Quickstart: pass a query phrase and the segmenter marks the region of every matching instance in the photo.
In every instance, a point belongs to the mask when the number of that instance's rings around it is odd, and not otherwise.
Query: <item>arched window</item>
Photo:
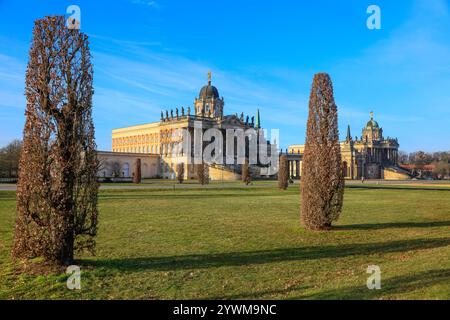
[[[128,163],[125,163],[123,166],[123,177],[130,177],[130,167]]]

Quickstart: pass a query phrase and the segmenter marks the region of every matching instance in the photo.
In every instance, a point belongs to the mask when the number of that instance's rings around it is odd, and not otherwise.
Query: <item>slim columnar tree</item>
[[[287,156],[283,154],[280,158],[279,168],[278,177],[278,187],[283,190],[287,190],[289,182],[288,171],[288,163]]]
[[[133,178],[133,183],[138,184],[140,184],[142,180],[142,174],[141,163],[141,159],[137,159],[135,164],[135,168]]]
[[[320,73],[314,76],[310,97],[305,149],[303,161],[301,190],[302,196],[302,221],[307,228],[313,230],[329,230],[333,221],[337,221],[342,210],[344,187],[344,180],[341,159],[339,139],[337,108],[334,100],[332,83],[328,74]]]
[[[180,184],[182,184],[184,180],[184,163],[180,163],[178,164],[177,165],[177,179]]]
[[[93,71],[87,36],[79,31],[66,28],[64,17],[45,17],[35,22],[33,37],[26,74],[26,121],[23,134],[23,150],[21,154],[19,180],[17,188],[17,214],[13,250],[13,257],[18,258],[43,257],[46,261],[59,265],[69,264],[73,261],[74,251],[86,249],[94,252],[97,229],[97,195],[98,191],[97,174],[98,165],[92,117]]]
[[[210,182],[209,171],[209,167],[208,165],[204,163],[203,166],[203,184],[208,185]]]
[[[208,166],[204,164],[206,163],[196,164],[196,169],[198,181],[201,185],[209,184],[209,181]]]
[[[242,166],[242,181],[248,186],[251,182],[251,176],[249,167],[249,163],[248,159],[245,159],[245,161],[243,165]]]
[[[205,174],[204,163],[200,163],[202,164],[197,164],[196,167],[197,179],[200,184],[203,185],[205,184]]]

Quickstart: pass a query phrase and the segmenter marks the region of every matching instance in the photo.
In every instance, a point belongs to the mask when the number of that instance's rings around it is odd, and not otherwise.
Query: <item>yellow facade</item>
[[[115,152],[142,153],[159,154],[160,146],[160,128],[159,123],[152,123],[148,124],[112,130],[112,151]]]
[[[251,122],[248,115],[245,119],[242,112],[241,117],[235,115],[224,115],[224,99],[220,97],[217,88],[211,84],[211,75],[208,74],[208,84],[201,88],[198,98],[195,98],[192,108],[190,107],[161,112],[161,117],[159,122],[116,129],[112,130],[112,151],[119,153],[133,153],[138,157],[142,154],[158,155],[160,160],[160,174],[161,178],[176,179],[180,163],[184,164],[184,179],[191,179],[196,176],[195,167],[191,162],[191,157],[176,148],[183,139],[182,132],[187,131],[192,134],[196,123],[201,123],[201,127],[205,130],[209,128],[216,128],[222,130],[229,128],[243,129],[258,128],[254,122],[254,116]],[[218,167],[211,170],[213,180],[219,177],[225,179],[236,179],[238,175],[230,173],[225,168],[222,173]]]
[[[400,170],[397,165],[399,144],[397,139],[383,136],[383,130],[375,120],[371,111],[369,123],[363,128],[361,137],[352,138],[349,126],[346,140],[340,143],[341,154],[342,160],[343,174],[346,179],[359,179],[363,178],[372,179],[408,179],[409,177],[406,173]],[[291,145],[287,150],[293,160],[289,163],[291,175],[298,177],[301,176],[302,164],[302,157],[304,153],[305,145]],[[299,160],[294,158],[297,153]]]

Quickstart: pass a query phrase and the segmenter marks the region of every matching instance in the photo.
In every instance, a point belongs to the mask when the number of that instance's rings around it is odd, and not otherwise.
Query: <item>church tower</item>
[[[195,99],[194,105],[195,107],[195,115],[200,117],[213,118],[223,118],[224,99],[220,97],[217,88],[212,85],[211,77],[211,72],[208,72],[208,84],[201,88],[198,99]]]

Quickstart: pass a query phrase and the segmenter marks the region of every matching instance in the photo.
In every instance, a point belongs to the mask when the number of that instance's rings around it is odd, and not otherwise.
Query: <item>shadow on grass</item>
[[[363,282],[361,286],[347,287],[329,290],[320,289],[320,292],[308,294],[303,294],[300,292],[311,289],[311,286],[293,286],[292,288],[275,290],[251,291],[229,296],[228,295],[213,297],[213,299],[260,299],[277,298],[330,300],[347,299],[378,299],[386,296],[393,295],[402,294],[428,288],[438,284],[450,284],[450,269],[442,269],[440,270],[432,270],[415,274],[390,278],[382,280],[382,286],[381,290],[369,290]]]
[[[398,190],[419,191],[445,191],[449,192],[450,188],[446,187],[427,187],[413,186],[413,185],[409,187],[407,185],[406,187],[396,186],[382,185],[378,186],[372,185],[346,185],[346,188],[351,189],[367,189],[367,190],[371,189],[378,190],[376,189],[391,190]]]
[[[437,269],[410,275],[394,277],[393,278],[381,279],[381,290],[369,290],[364,282],[361,286],[322,291],[314,294],[300,296],[301,299],[376,299],[388,295],[394,295],[412,292],[441,284],[450,284],[450,269]],[[450,297],[450,293],[447,292],[447,297]],[[444,294],[442,291],[440,295]]]
[[[245,193],[219,193],[193,194],[176,194],[177,190],[174,194],[146,194],[138,195],[134,194],[126,195],[100,195],[99,200],[126,200],[149,199],[156,199],[160,200],[167,199],[179,199],[192,200],[211,199],[234,198],[242,198],[251,197],[255,198],[262,197],[279,197],[285,195],[281,193],[263,193],[259,194]]]
[[[177,256],[159,257],[126,258],[122,259],[103,259],[82,261],[82,264],[95,267],[114,269],[127,272],[152,270],[165,271],[192,269],[201,269],[228,266],[239,266],[257,264],[273,263],[287,261],[291,261],[312,260],[330,258],[339,258],[351,256],[378,254],[383,254],[423,249],[429,249],[448,246],[450,245],[450,238],[439,238],[435,239],[420,239],[397,241],[378,243],[356,244],[336,246],[322,246],[253,251],[249,252],[236,252],[212,254],[197,254]]]
[[[283,289],[264,290],[256,291],[243,292],[238,294],[228,295],[227,294],[214,296],[206,296],[199,299],[201,300],[236,300],[259,299],[269,299],[273,297],[277,299],[282,299],[293,292],[299,292],[312,289],[314,287],[310,285],[296,285],[289,288]]]
[[[334,230],[340,231],[343,230],[376,230],[380,229],[401,228],[422,228],[445,227],[450,227],[450,221],[437,221],[433,222],[408,222],[388,223],[366,224],[343,225],[334,227]]]

